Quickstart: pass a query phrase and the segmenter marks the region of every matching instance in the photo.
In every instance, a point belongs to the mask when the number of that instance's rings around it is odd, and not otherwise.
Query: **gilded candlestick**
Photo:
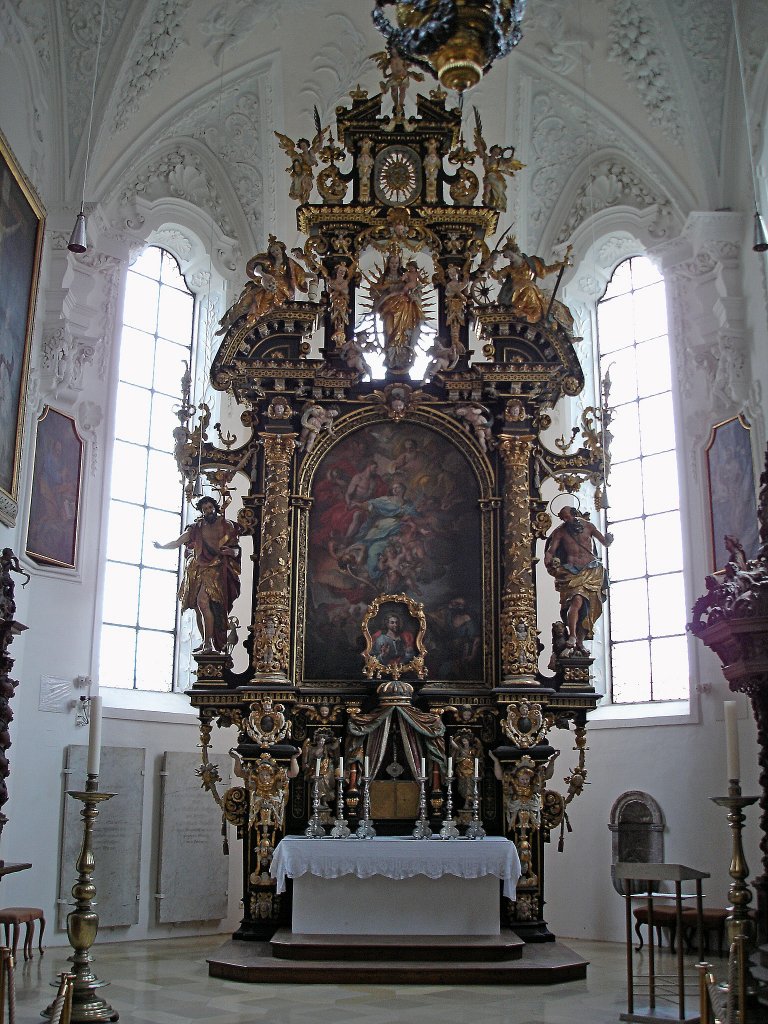
[[[746,797],[742,796],[739,780],[731,779],[729,783],[729,792],[727,797],[712,798],[715,803],[728,809],[728,818],[732,835],[732,848],[729,874],[733,880],[729,888],[729,896],[731,903],[731,913],[726,920],[729,947],[738,936],[750,946],[753,942],[753,934],[752,923],[749,917],[748,906],[752,899],[752,893],[745,881],[749,871],[743,849],[742,835],[745,818],[742,809],[757,802],[758,796]]]
[[[98,990],[110,983],[98,979],[92,969],[93,959],[89,952],[95,941],[98,929],[98,915],[92,905],[97,889],[92,879],[95,863],[92,844],[94,824],[99,812],[97,804],[112,798],[115,794],[98,792],[98,775],[88,774],[85,791],[68,791],[69,796],[82,802],[83,843],[75,866],[79,876],[71,891],[75,901],[75,908],[67,915],[67,935],[75,954],[71,958],[73,975],[71,1024],[86,1024],[86,1022],[117,1021],[120,1014],[98,995]],[[43,1016],[51,1017],[54,1010],[54,1003],[41,1012]]]

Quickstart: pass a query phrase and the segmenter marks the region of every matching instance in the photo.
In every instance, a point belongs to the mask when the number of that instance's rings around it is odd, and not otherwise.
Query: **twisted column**
[[[530,458],[533,435],[502,435],[499,439],[499,450],[505,468],[503,538],[502,542],[504,581],[501,612],[501,661],[503,685],[539,685],[535,677],[537,666],[537,637],[536,606],[532,559],[533,545],[530,511]]]
[[[264,446],[264,498],[258,568],[258,579],[253,621],[250,627],[253,639],[252,655],[253,683],[267,682],[288,683],[290,658],[290,470],[296,439],[296,434],[265,434],[260,435]]]

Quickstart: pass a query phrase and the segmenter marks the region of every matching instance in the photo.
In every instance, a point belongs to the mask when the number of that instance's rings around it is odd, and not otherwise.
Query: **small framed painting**
[[[713,569],[722,570],[733,556],[729,551],[735,541],[742,546],[747,560],[755,557],[759,546],[755,481],[750,427],[743,416],[739,415],[715,425],[712,429],[706,448],[706,458],[710,508],[710,537]]]
[[[84,443],[79,434],[74,419],[46,405],[37,423],[36,440],[27,537],[26,554],[35,561],[42,564],[74,569],[76,564],[82,461]]]
[[[33,188],[16,162],[4,136],[0,132],[0,283],[0,436],[0,521],[13,526],[17,512],[20,463],[29,354],[42,248],[45,211]]]

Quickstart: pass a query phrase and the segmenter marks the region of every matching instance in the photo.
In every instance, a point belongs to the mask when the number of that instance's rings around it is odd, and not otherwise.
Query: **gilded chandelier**
[[[522,38],[521,23],[527,0],[377,0],[371,18],[387,40],[388,46],[437,77],[443,87],[463,92],[478,83],[495,61],[507,55]],[[383,10],[388,6],[396,6],[396,27],[389,19]]]

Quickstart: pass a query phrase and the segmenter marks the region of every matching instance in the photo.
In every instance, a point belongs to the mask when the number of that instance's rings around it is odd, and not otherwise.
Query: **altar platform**
[[[589,962],[561,942],[524,944],[513,932],[505,932],[500,936],[374,936],[370,935],[316,936],[298,935],[281,928],[270,942],[229,941],[208,958],[209,976],[250,983],[328,984],[549,985],[586,978]]]

